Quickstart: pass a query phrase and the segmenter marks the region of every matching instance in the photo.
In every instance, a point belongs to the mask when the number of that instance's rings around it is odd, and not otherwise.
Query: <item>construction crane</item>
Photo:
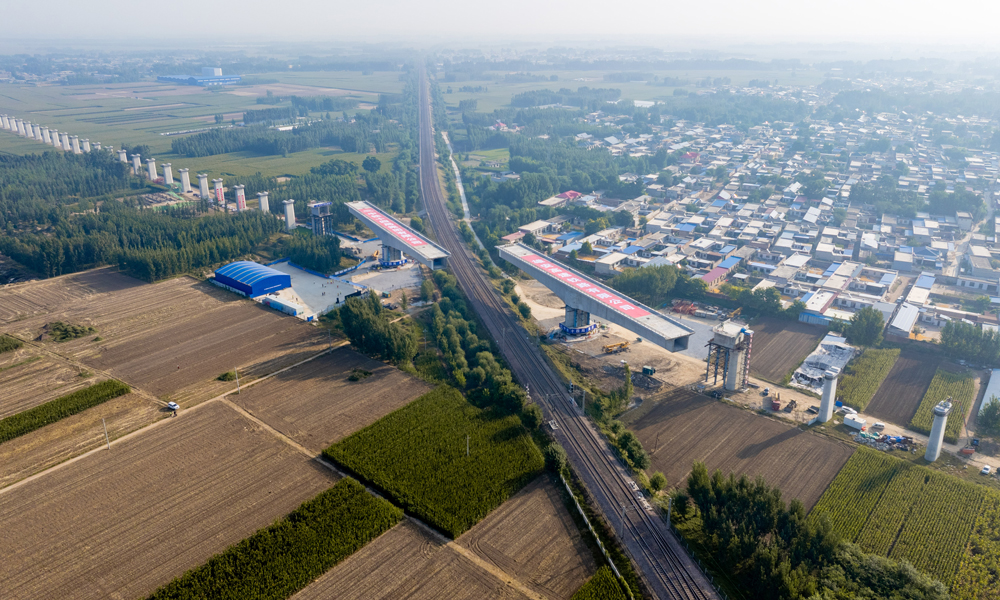
[[[738,307],[728,315],[728,319],[732,319],[740,315],[742,310],[742,307]]]
[[[620,352],[625,351],[629,348],[630,342],[626,341],[618,343],[610,344],[603,346],[603,352],[606,354],[614,354]]]

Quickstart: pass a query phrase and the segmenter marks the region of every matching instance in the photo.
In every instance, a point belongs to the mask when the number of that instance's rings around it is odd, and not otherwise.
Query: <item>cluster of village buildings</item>
[[[538,203],[563,214],[547,220],[523,224],[507,241],[529,240],[557,256],[592,262],[597,276],[612,276],[622,269],[675,264],[716,291],[724,284],[778,289],[785,304],[800,300],[806,307],[799,319],[819,324],[847,318],[864,306],[882,311],[893,335],[933,337],[948,320],[962,319],[995,329],[997,317],[982,309],[983,297],[1000,304],[1000,246],[989,227],[999,200],[1000,153],[971,149],[959,163],[949,158],[949,146],[933,141],[942,135],[940,116],[936,132],[908,115],[881,114],[846,123],[812,122],[812,149],[790,152],[801,132],[790,123],[760,125],[745,133],[728,126],[713,127],[680,121],[651,135],[596,140],[585,134],[577,136],[577,144],[599,151],[640,156],[665,148],[681,159],[664,170],[672,176],[624,174],[622,180],[642,181],[645,194],[634,198],[613,198],[599,191],[568,191]],[[980,190],[989,216],[979,222],[968,211],[945,214],[918,212],[914,218],[879,213],[872,207],[849,203],[852,187],[875,182],[882,174],[893,174],[899,190],[908,190],[925,199],[935,189],[953,192],[957,186]],[[585,206],[605,212],[628,211],[636,219],[634,227],[613,227],[587,235],[568,207]],[[825,172],[825,189],[805,196],[806,187],[794,179],[815,169]],[[984,123],[974,118],[944,119],[946,125],[974,130]],[[847,168],[827,169],[833,160],[843,166],[843,151],[848,152]],[[864,151],[872,140],[880,140],[884,151]]]

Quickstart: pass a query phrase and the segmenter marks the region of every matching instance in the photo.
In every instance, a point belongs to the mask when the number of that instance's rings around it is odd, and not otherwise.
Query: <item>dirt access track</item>
[[[792,426],[719,401],[710,399],[685,388],[673,388],[668,384],[664,394],[623,415],[621,420],[638,435],[651,460],[650,471],[663,471],[671,487],[685,485],[694,461],[703,461],[711,472],[719,468],[727,477],[730,472],[751,476],[763,475],[768,484],[780,488],[786,502],[794,498],[800,499],[808,511],[814,505],[855,449],[849,444],[808,432]]]
[[[0,545],[4,550],[0,570],[4,600],[68,598],[81,599],[130,599],[142,597],[217,553],[277,520],[334,483],[336,475],[223,402],[215,401],[181,414],[114,445],[110,451],[94,452],[56,470],[0,491]]]
[[[368,358],[345,346],[307,363],[281,373],[236,395],[228,396],[232,401],[269,425],[317,454],[323,449],[408,403],[431,389],[428,385],[391,366]],[[347,380],[355,368],[368,371],[372,374],[355,382]]]
[[[754,332],[751,353],[751,374],[774,383],[780,383],[786,374],[799,365],[806,356],[814,350],[825,333],[824,328],[799,322],[782,319],[769,318],[757,321],[750,327]]]
[[[547,475],[538,478],[454,542],[410,520],[406,520],[329,571],[292,598],[296,600],[410,599],[417,600],[445,598],[457,600],[530,599],[568,599],[596,570],[594,559],[567,510],[556,487]]]

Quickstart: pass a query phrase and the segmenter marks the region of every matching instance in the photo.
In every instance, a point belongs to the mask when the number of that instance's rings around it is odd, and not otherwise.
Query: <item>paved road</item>
[[[547,418],[556,422],[555,438],[564,446],[571,463],[608,523],[612,525],[633,561],[651,596],[661,599],[696,600],[717,599],[718,595],[707,578],[687,554],[663,519],[655,511],[644,508],[643,501],[632,492],[627,484],[628,475],[605,441],[569,398],[563,384],[551,369],[536,344],[527,334],[488,281],[461,240],[446,211],[444,198],[436,172],[434,140],[427,76],[421,71],[420,110],[420,167],[422,196],[439,243],[452,253],[449,264],[465,294],[498,344],[518,380],[529,387],[531,396],[542,406]]]

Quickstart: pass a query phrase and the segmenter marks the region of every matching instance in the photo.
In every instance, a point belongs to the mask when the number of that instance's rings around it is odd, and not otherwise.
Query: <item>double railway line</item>
[[[438,240],[451,254],[449,264],[467,298],[490,332],[518,380],[527,385],[533,398],[538,399],[548,419],[555,421],[558,427],[554,432],[557,441],[565,448],[570,462],[595,500],[606,521],[611,525],[634,562],[647,589],[655,598],[683,600],[715,600],[719,596],[707,578],[681,546],[674,534],[654,510],[645,508],[644,498],[627,485],[632,480],[600,434],[582,414],[566,392],[564,385],[548,365],[540,350],[520,326],[518,321],[479,269],[476,259],[466,247],[449,217],[437,173],[429,89],[426,75],[422,70],[420,82],[420,168],[422,198]]]

